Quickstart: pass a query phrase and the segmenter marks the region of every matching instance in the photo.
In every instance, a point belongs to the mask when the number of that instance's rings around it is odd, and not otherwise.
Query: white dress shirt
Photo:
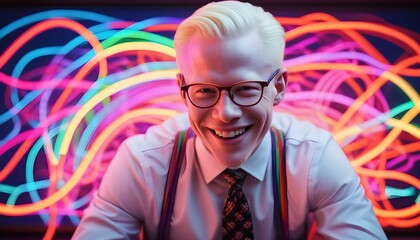
[[[280,113],[274,113],[272,125],[285,133],[286,147],[289,225],[291,239],[300,239],[308,226],[308,219],[311,211],[318,226],[318,232],[326,239],[350,239],[354,240],[387,239],[373,212],[370,201],[366,198],[358,177],[351,166],[348,159],[329,133],[310,124]],[[84,213],[83,218],[74,235],[74,239],[128,239],[130,235],[136,235],[143,226],[146,239],[156,239],[166,178],[176,133],[189,127],[187,114],[179,114],[160,125],[149,128],[146,134],[133,136],[122,143],[110,165],[94,198]],[[187,142],[186,157],[180,173],[170,231],[170,239],[221,239],[221,231],[224,200],[228,191],[227,181],[220,175],[226,167],[223,163],[215,159],[198,138],[192,138]],[[252,215],[255,239],[275,239],[274,209],[271,164],[271,137],[268,133],[250,159],[240,167],[250,175],[246,178],[243,188],[249,202]]]

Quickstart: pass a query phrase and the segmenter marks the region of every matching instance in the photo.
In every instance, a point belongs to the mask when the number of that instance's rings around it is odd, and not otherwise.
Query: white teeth
[[[244,128],[239,129],[234,131],[221,131],[215,130],[216,135],[223,138],[230,138],[235,137],[244,133],[246,129]]]

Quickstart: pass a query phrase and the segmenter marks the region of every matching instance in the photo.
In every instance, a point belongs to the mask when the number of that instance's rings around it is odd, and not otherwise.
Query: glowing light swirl
[[[164,17],[157,17],[137,22],[127,21],[87,11],[57,10],[37,13],[11,23],[0,29],[0,44],[7,47],[0,55],[0,83],[4,88],[4,108],[0,114],[0,126],[2,130],[0,137],[0,192],[5,198],[0,204],[0,214],[9,216],[38,215],[48,228],[44,238],[51,239],[65,215],[76,225],[121,141],[132,135],[145,132],[149,126],[160,123],[169,117],[186,110],[180,98],[175,76],[177,72],[172,39],[163,35],[168,32],[173,33],[181,19]],[[420,206],[418,166],[420,158],[419,98],[420,53],[419,40],[400,29],[384,24],[360,21],[342,21],[335,17],[324,13],[313,13],[298,17],[276,17],[286,29],[287,45],[285,63],[290,77],[285,100],[274,109],[309,121],[332,132],[336,140],[340,143],[360,177],[382,225],[403,228],[420,227]],[[388,59],[367,36],[379,38],[401,50],[400,56],[394,60]],[[49,31],[71,31],[64,44],[42,40],[42,44],[36,41]],[[24,179],[14,175],[23,164],[25,173]],[[9,43],[9,36],[19,29],[24,31]],[[412,199],[410,204],[398,205],[401,198]]]

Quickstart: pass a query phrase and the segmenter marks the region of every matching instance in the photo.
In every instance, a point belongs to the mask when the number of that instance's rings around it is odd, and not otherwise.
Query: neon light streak
[[[38,215],[47,227],[44,239],[51,239],[65,217],[76,225],[99,183],[119,144],[129,136],[145,132],[149,126],[159,124],[169,117],[186,111],[175,78],[177,72],[172,39],[163,34],[173,33],[182,19],[157,17],[138,22],[115,18],[87,11],[53,10],[30,15],[0,28],[0,42],[6,49],[0,56],[0,85],[4,88],[3,107],[0,113],[0,125],[2,129],[0,144],[0,193],[6,196],[0,206],[0,214],[9,216]],[[289,81],[284,101],[274,109],[308,121],[330,131],[340,144],[357,172],[382,226],[405,228],[420,226],[420,184],[416,171],[420,158],[420,137],[419,122],[420,100],[417,81],[420,77],[420,49],[418,36],[411,36],[409,31],[386,24],[363,21],[341,21],[336,17],[323,13],[312,13],[300,17],[276,18],[285,26],[287,43],[285,65],[289,74]],[[57,30],[71,33],[62,43],[56,43],[51,39],[44,39],[33,47],[32,42],[41,39],[48,32]],[[372,36],[385,42],[402,53],[391,60],[372,40]],[[25,175],[21,180],[18,171],[20,166],[25,166]],[[405,207],[398,206],[398,200],[405,198]],[[10,37],[18,30],[23,32],[16,37]],[[17,177],[19,184],[13,182]]]

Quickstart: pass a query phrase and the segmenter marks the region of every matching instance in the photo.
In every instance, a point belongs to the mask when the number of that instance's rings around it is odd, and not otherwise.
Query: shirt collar
[[[256,150],[246,162],[239,167],[257,179],[261,181],[263,180],[270,157],[270,151],[271,147],[270,145],[271,137],[268,131],[261,143]],[[212,155],[204,145],[202,141],[197,137],[195,142],[196,156],[197,156],[201,171],[204,177],[206,184],[210,182],[226,169],[227,167],[221,160],[215,159]]]

